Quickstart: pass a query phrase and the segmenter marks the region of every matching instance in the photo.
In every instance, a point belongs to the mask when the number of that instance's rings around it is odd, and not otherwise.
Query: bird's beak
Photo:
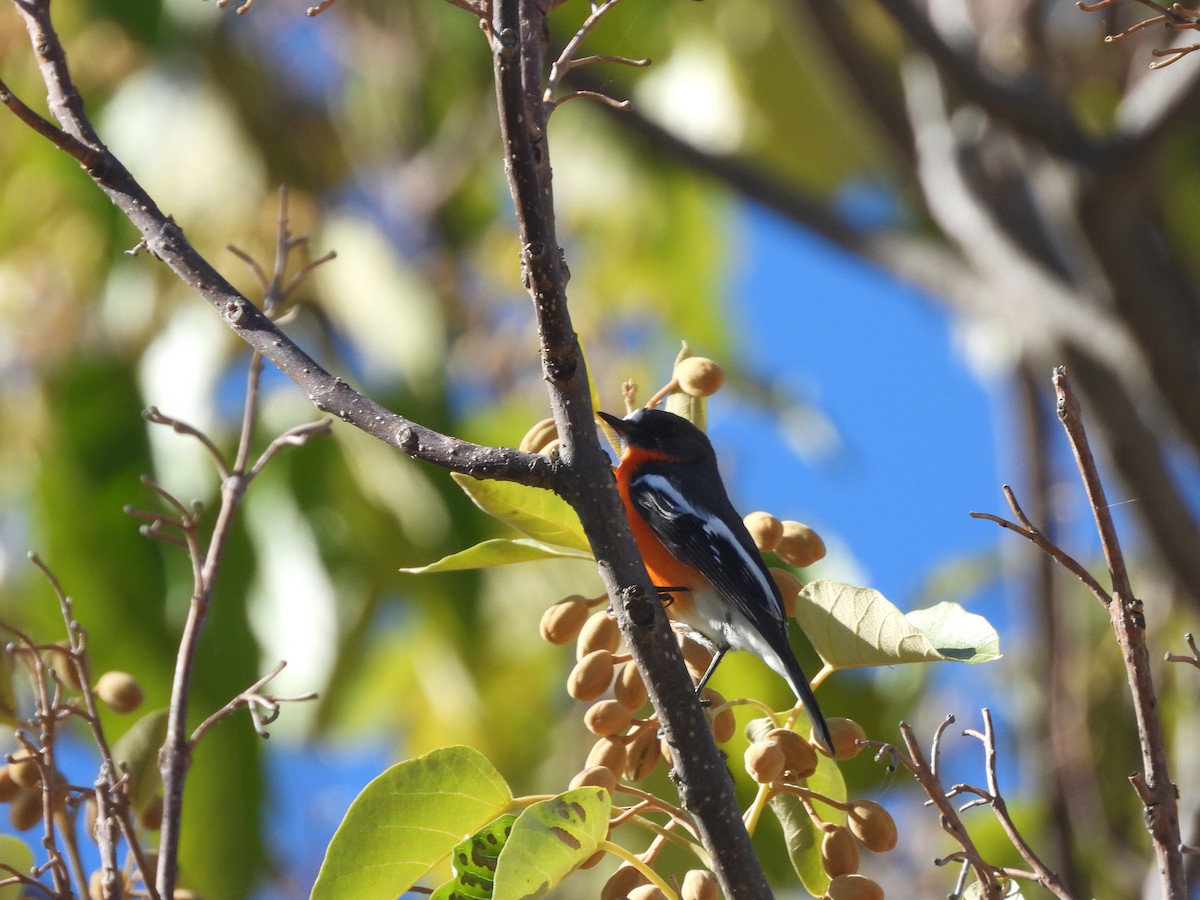
[[[630,429],[630,423],[624,419],[602,411],[596,411],[596,416],[615,433],[616,438],[619,445],[618,449],[623,450],[626,443],[626,439]],[[611,434],[608,439],[611,441]]]

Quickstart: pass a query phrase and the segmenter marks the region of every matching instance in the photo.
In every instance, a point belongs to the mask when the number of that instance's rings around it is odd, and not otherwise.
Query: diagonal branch
[[[142,235],[140,244],[218,311],[229,328],[306,392],[313,404],[414,458],[475,477],[513,481],[538,487],[553,488],[559,479],[557,463],[547,457],[506,448],[486,447],[444,435],[399,415],[350,387],[345,381],[330,374],[277,327],[263,312],[229,284],[189,242],[180,227],[165,214],[114,154],[101,141],[86,114],[66,63],[66,53],[51,21],[48,0],[23,0],[14,4],[24,18],[48,93],[50,110],[69,139],[50,139],[75,159]],[[10,100],[5,104],[19,114]]]

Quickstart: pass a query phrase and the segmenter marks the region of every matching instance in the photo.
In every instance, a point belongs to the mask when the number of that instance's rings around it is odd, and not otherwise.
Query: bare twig
[[[261,693],[261,689],[276,677],[286,667],[286,661],[281,661],[265,675],[248,688],[241,692],[223,707],[215,712],[206,719],[193,731],[190,742],[193,749],[205,733],[219,722],[244,706],[250,711],[255,731],[264,738],[270,738],[265,726],[275,721],[280,712],[280,704],[287,702],[301,702],[314,699],[318,696],[314,691],[298,696],[284,697]]]
[[[1136,717],[1142,755],[1146,795],[1146,820],[1155,848],[1163,894],[1169,900],[1183,900],[1186,896],[1176,789],[1170,778],[1164,737],[1145,638],[1145,622],[1142,604],[1134,595],[1109,506],[1083,423],[1079,403],[1070,386],[1065,368],[1057,367],[1053,375],[1058,413],[1075,457],[1096,523],[1113,586],[1112,602],[1108,606],[1110,621],[1124,661]]]
[[[1191,653],[1190,656],[1179,655],[1167,652],[1165,655],[1165,661],[1174,662],[1181,662],[1189,664],[1200,669],[1200,651],[1194,638],[1193,634],[1189,632],[1185,634],[1185,640]]]
[[[644,67],[650,65],[650,60],[607,55],[594,55],[576,58],[575,54],[582,42],[606,14],[618,4],[621,0],[608,0],[598,5],[593,3],[591,12],[551,66],[543,99],[551,110],[572,99],[582,98],[595,100],[613,108],[622,110],[630,108],[630,100],[618,101],[602,92],[594,90],[575,90],[556,99],[562,78],[573,69],[599,62],[610,62],[635,67]]]

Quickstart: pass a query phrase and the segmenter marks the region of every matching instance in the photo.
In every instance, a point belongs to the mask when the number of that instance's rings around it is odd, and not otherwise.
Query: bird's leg
[[[696,694],[700,695],[712,675],[728,650],[728,647],[719,647],[716,652],[706,671],[697,684],[695,690]],[[701,706],[709,705],[709,701],[701,700]]]

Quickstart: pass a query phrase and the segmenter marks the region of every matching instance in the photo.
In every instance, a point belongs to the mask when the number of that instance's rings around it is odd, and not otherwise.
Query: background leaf
[[[553,559],[592,559],[590,555],[574,550],[564,549],[528,539],[494,539],[485,541],[465,550],[452,554],[426,566],[402,568],[398,571],[410,574],[425,574],[480,569],[531,561]]]
[[[509,482],[481,480],[451,472],[451,477],[481,510],[538,541],[570,548],[590,553],[590,547],[576,513],[562,498],[550,491]]]

